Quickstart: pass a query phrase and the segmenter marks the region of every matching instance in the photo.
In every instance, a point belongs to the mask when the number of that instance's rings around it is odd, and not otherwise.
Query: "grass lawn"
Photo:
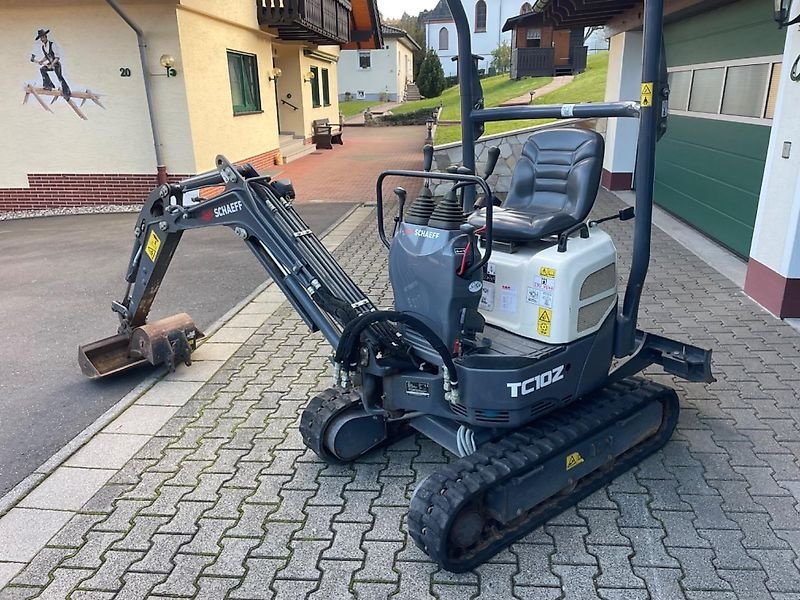
[[[357,100],[345,101],[341,100],[339,104],[340,113],[346,118],[348,118],[364,112],[368,108],[382,103],[376,100]]]
[[[481,80],[484,92],[485,101],[487,106],[496,106],[508,100],[521,96],[550,82],[552,78],[548,77],[532,78],[525,78],[517,81],[511,80],[506,74],[487,78]],[[395,114],[401,114],[416,111],[425,108],[432,109],[442,104],[443,109],[440,119],[449,120],[455,120],[460,119],[460,98],[459,89],[457,85],[447,89],[439,97],[404,103],[391,111]]]
[[[608,51],[588,56],[587,70],[583,73],[576,76],[573,82],[544,96],[535,98],[534,104],[553,104],[603,101],[608,68]],[[487,123],[485,135],[490,135],[512,130],[525,128],[554,121],[554,119],[537,119]],[[459,125],[442,125],[437,128],[435,144],[445,144],[461,140],[461,129]],[[494,102],[490,101],[489,93],[485,91],[487,107],[495,106],[504,100]],[[530,82],[541,80],[537,79],[522,80]],[[549,78],[540,78],[546,83]],[[443,117],[447,118],[459,118],[457,117]]]

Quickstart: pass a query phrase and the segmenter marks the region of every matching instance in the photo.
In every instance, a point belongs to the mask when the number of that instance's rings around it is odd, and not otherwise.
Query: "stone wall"
[[[493,192],[501,196],[509,192],[513,170],[522,153],[522,147],[532,133],[539,130],[560,127],[577,127],[592,128],[604,135],[606,123],[605,119],[570,119],[483,137],[476,142],[477,170],[479,175],[483,173],[488,157],[489,148],[495,146],[499,147],[501,154],[493,174],[488,181]],[[444,171],[451,164],[460,164],[462,160],[462,142],[456,142],[435,147],[434,158],[434,170]],[[443,195],[451,188],[453,184],[442,182],[435,186],[434,194],[438,196]]]

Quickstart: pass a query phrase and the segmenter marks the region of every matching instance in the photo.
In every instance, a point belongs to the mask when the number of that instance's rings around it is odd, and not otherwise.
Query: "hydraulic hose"
[[[362,332],[371,324],[382,321],[390,321],[407,324],[423,336],[423,337],[441,357],[444,365],[448,370],[452,384],[457,385],[457,373],[455,364],[449,351],[445,344],[432,329],[418,318],[406,313],[395,311],[375,311],[359,317],[348,324],[342,333],[334,358],[335,362],[344,365],[358,361],[358,357],[354,355],[356,351],[356,345]]]

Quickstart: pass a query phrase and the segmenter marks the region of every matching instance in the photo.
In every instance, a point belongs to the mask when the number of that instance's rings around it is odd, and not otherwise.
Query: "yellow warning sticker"
[[[556,269],[549,267],[541,267],[540,270],[540,277],[555,278],[556,276]]]
[[[145,252],[151,261],[155,262],[157,256],[160,248],[161,242],[155,231],[151,231],[149,238],[145,247]]]
[[[653,102],[653,86],[652,82],[641,83],[641,106],[644,108],[648,108],[652,106]]]
[[[552,310],[544,307],[538,307],[538,315],[537,330],[539,334],[545,337],[550,337],[552,325]]]
[[[583,458],[579,452],[573,452],[566,457],[566,470],[568,471],[576,467],[584,462]]]

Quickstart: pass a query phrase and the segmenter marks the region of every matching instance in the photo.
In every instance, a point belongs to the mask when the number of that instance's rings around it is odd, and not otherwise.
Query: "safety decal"
[[[651,82],[641,83],[641,108],[650,108],[653,103],[653,83]]]
[[[583,458],[579,452],[574,452],[567,455],[566,460],[566,470],[568,471],[576,467],[584,462]]]
[[[527,302],[551,309],[553,306],[553,298],[555,286],[556,269],[548,267],[541,267],[538,276],[534,277],[533,287],[528,290]]]
[[[500,284],[500,310],[504,312],[517,312],[517,293],[515,287],[507,284]]]
[[[550,337],[552,325],[552,310],[544,307],[538,307],[538,313],[537,330],[539,334],[545,337]]]
[[[482,295],[479,308],[489,311],[494,311],[495,296],[496,268],[494,264],[490,262],[487,266],[482,287]]]
[[[157,256],[161,245],[161,241],[155,232],[156,231],[151,231],[149,238],[145,247],[145,252],[151,261],[155,262]]]

